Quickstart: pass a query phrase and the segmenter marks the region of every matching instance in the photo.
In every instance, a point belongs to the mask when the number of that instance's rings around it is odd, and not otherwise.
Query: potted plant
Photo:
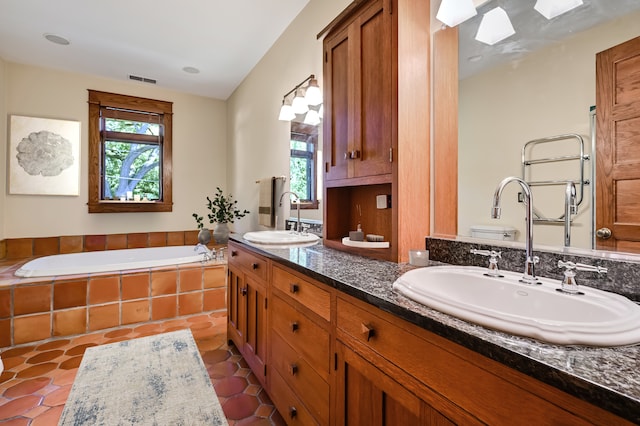
[[[220,188],[216,187],[216,192],[212,199],[207,195],[207,209],[211,212],[207,214],[210,224],[215,224],[213,235],[214,239],[217,244],[225,244],[228,240],[229,232],[228,223],[234,223],[236,219],[240,219],[251,212],[247,210],[241,210],[237,208],[237,200],[233,200],[232,195],[225,196]],[[200,243],[207,244],[200,241],[204,230],[203,217],[196,213],[192,213],[201,231],[198,237]],[[203,235],[203,240],[207,238]]]

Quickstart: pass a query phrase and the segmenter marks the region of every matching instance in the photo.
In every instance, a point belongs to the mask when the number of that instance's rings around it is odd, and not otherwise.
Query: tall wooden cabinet
[[[228,337],[237,347],[262,385],[266,387],[267,331],[267,315],[268,299],[267,292],[269,276],[269,268],[267,260],[250,252],[233,243],[229,243],[228,268],[228,328]]]
[[[330,247],[394,261],[406,261],[409,248],[424,248],[424,238],[429,232],[429,169],[428,96],[429,8],[426,0],[366,0],[352,5],[329,26],[324,41],[324,68],[325,114],[323,134],[324,180],[324,242]],[[364,249],[345,246],[341,241],[360,223],[365,234],[382,235],[391,247],[379,249]],[[377,195],[392,200],[389,207],[379,208],[376,202]],[[410,223],[414,229],[404,233],[402,223]]]

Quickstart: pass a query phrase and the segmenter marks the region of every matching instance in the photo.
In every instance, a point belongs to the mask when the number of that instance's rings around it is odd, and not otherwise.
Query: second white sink
[[[244,239],[250,242],[262,244],[282,245],[286,245],[308,243],[314,243],[319,241],[319,237],[313,233],[301,234],[293,233],[292,231],[280,230],[272,230],[268,231],[256,231],[248,232],[243,235]]]
[[[527,336],[551,343],[568,345],[573,344],[597,346],[616,346],[640,343],[640,306],[620,295],[587,287],[581,286],[582,295],[570,295],[555,291],[561,286],[559,281],[541,278],[542,285],[527,285],[517,282],[522,274],[502,270],[503,278],[488,277],[483,275],[486,269],[475,267],[442,266],[416,269],[406,273],[393,284],[394,290],[413,300],[437,310],[480,325],[518,335]]]

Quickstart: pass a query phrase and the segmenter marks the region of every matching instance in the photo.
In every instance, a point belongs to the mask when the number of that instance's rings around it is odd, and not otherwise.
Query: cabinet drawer
[[[228,262],[242,269],[246,273],[262,280],[267,280],[267,261],[259,256],[238,247],[237,245],[229,244]]]
[[[328,381],[330,365],[330,358],[329,351],[330,347],[328,331],[317,324],[302,313],[298,311],[278,296],[273,296],[271,320],[272,329],[282,337],[284,341],[288,344],[312,366],[324,380]]]
[[[321,424],[329,424],[329,386],[301,355],[288,345],[278,333],[272,333],[271,350],[272,358],[272,365],[286,383],[295,393],[301,401],[317,420]]]
[[[270,386],[271,390],[270,395],[276,407],[288,425],[317,425],[319,424],[313,417],[301,402],[296,395],[286,383],[279,373],[275,372],[271,378]]]
[[[299,277],[275,265],[272,270],[273,276],[272,283],[274,288],[278,289],[284,293],[293,300],[295,300],[328,321],[330,320],[330,293],[309,281]]]

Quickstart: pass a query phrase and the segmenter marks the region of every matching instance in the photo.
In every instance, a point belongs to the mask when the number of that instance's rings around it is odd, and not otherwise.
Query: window
[[[317,173],[316,169],[318,138],[318,127],[292,121],[291,125],[290,148],[290,190],[300,196],[302,203],[300,208],[305,209],[318,209],[317,184]],[[292,208],[297,207],[292,204]]]
[[[172,148],[172,103],[148,99],[89,90],[89,213],[120,212],[167,212],[172,210],[171,162]]]

